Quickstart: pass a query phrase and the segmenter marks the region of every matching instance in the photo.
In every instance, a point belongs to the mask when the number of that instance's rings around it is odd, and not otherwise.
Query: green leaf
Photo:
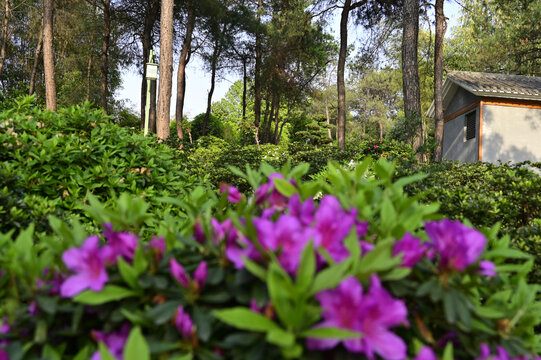
[[[291,347],[281,349],[282,355],[286,358],[300,358],[303,352],[303,348],[300,344],[296,344]]]
[[[116,360],[116,358],[112,355],[107,347],[103,342],[99,342],[98,347],[100,354],[102,360]]]
[[[73,359],[74,360],[88,360],[91,356],[90,347],[88,346],[86,346],[78,352]]]
[[[139,327],[136,327],[131,330],[124,349],[124,359],[137,360],[150,360],[150,352],[149,347]]]
[[[273,181],[276,188],[280,193],[287,197],[290,197],[296,193],[297,193],[297,191],[296,187],[292,185],[289,181],[279,178],[274,178]]]
[[[255,276],[262,280],[262,281],[266,281],[267,277],[267,271],[263,268],[251,260],[244,256],[243,261],[247,270]]]
[[[452,342],[448,342],[444,350],[442,360],[454,360],[453,349],[453,344]]]
[[[450,324],[454,324],[456,320],[456,309],[457,303],[456,305],[455,299],[451,291],[444,291],[443,294],[443,301],[444,311],[446,319]]]
[[[129,297],[137,296],[137,293],[131,290],[121,287],[114,285],[106,285],[101,291],[97,292],[87,290],[75,296],[73,300],[80,303],[88,305],[100,305],[108,302],[120,300]]]
[[[137,282],[138,274],[134,267],[130,266],[126,262],[122,257],[118,257],[117,265],[120,273],[125,282],[132,288],[134,289],[138,289],[140,288]]]
[[[290,322],[295,319],[294,313],[296,310],[293,305],[292,302],[296,295],[292,291],[292,284],[289,276],[276,262],[272,262],[269,267],[267,282],[270,297],[279,318],[283,324],[292,325]]]
[[[180,301],[176,300],[170,300],[153,308],[146,312],[146,317],[150,319],[157,325],[162,325],[169,321],[173,317],[181,303]]]
[[[187,354],[175,356],[168,359],[169,360],[192,360],[193,358],[193,353],[187,353]]]
[[[149,263],[143,250],[141,246],[137,246],[134,256],[133,263],[133,267],[138,275],[139,275],[145,272],[147,268]]]
[[[44,347],[42,354],[43,359],[50,360],[61,360],[61,354],[48,344],[47,343]]]
[[[319,272],[316,276],[313,283],[311,289],[310,287],[309,295],[312,295],[324,290],[334,288],[339,285],[350,271],[351,263],[349,259],[343,261],[337,265],[332,266]]]
[[[212,315],[221,321],[239,329],[245,330],[267,332],[274,329],[281,329],[278,325],[264,316],[247,308],[239,307],[221,310],[215,310]]]
[[[312,328],[307,330],[303,332],[300,336],[308,338],[327,339],[338,339],[340,340],[362,338],[362,333],[333,327],[319,327],[317,328]]]
[[[296,284],[298,292],[305,292],[312,283],[316,268],[316,260],[313,243],[312,241],[309,241],[302,252],[301,259],[298,269],[296,280]]]
[[[268,342],[281,347],[291,347],[295,342],[295,336],[292,334],[281,329],[273,329],[267,332],[266,340],[268,341]]]

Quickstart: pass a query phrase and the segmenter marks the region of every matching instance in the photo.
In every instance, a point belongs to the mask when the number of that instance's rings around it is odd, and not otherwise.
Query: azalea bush
[[[541,320],[538,285],[529,285],[525,279],[533,264],[529,255],[509,247],[509,236],[498,237],[498,227],[475,229],[470,224],[443,218],[437,214],[438,205],[425,205],[404,193],[405,186],[423,178],[419,175],[393,180],[393,164],[382,160],[374,163],[368,158],[351,172],[331,164],[325,176],[313,181],[301,181],[309,165],[277,170],[268,165],[245,173],[235,168],[231,170],[250,184],[255,191],[244,193],[225,183],[218,194],[197,186],[185,198],[164,198],[177,215],[153,216],[144,200],[124,194],[115,206],[106,206],[90,195],[87,212],[104,225],[99,233],[89,234],[76,219],[69,223],[50,217],[54,235],[34,234],[32,225],[13,239],[10,233],[0,236],[0,358],[7,359],[291,359],[534,359],[541,350],[541,339],[533,330]]]

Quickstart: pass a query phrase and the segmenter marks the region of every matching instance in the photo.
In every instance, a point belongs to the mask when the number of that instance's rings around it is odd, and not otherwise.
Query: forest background
[[[162,96],[164,104],[160,113],[156,84],[151,85],[150,129],[161,138],[169,137],[168,120],[179,119],[175,132],[182,141],[186,130],[193,140],[190,122],[181,127],[189,82],[201,84],[202,78],[186,77],[186,70],[200,64],[210,79],[205,96],[206,110],[195,136],[213,134],[235,144],[305,142],[336,142],[341,149],[348,143],[374,138],[402,141],[411,144],[416,151],[431,154],[438,143],[434,120],[423,116],[435,97],[435,84],[440,84],[447,70],[498,72],[539,76],[541,67],[539,18],[541,14],[541,3],[532,0],[446,1],[332,1],[314,0],[290,1],[206,0],[202,1],[112,0],[41,1],[35,0],[3,0],[0,63],[1,97],[8,98],[25,93],[36,93],[38,101],[46,102],[46,61],[40,60],[46,53],[46,27],[43,21],[47,3],[53,4],[52,40],[56,102],[61,106],[69,106],[87,100],[99,105],[118,122],[143,127],[147,88],[144,65],[151,49],[156,50],[161,67],[161,78],[165,89],[169,86],[169,94]],[[139,112],[116,96],[122,87],[122,77],[130,68],[139,70],[140,91]],[[232,84],[222,100],[215,101],[216,84],[231,76],[241,79]],[[166,21],[171,22],[171,54],[161,51],[168,26],[159,26]],[[446,11],[459,10],[457,25],[450,32]],[[171,74],[174,66],[177,92],[171,102]],[[418,55],[403,62],[404,56],[413,51]],[[170,19],[164,11],[167,2],[171,5]],[[414,31],[415,36],[405,40],[407,29]],[[438,46],[437,34],[448,36]],[[218,126],[209,124],[215,116]],[[156,127],[160,117],[165,125]],[[130,94],[138,91],[130,84]],[[441,14],[438,26],[435,14]],[[411,75],[404,68],[416,70]]]

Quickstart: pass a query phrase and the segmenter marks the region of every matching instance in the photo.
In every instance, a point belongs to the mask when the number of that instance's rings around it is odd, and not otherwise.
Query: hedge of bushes
[[[246,166],[257,168],[264,162],[273,166],[279,167],[289,162],[293,166],[303,163],[309,163],[310,167],[306,175],[306,179],[325,170],[329,161],[334,161],[341,164],[352,164],[367,157],[375,159],[384,158],[402,163],[414,163],[414,156],[411,147],[391,141],[370,140],[350,145],[345,151],[337,147],[325,145],[318,147],[303,143],[293,142],[286,145],[276,145],[266,144],[259,146],[254,145],[244,146],[232,145],[219,138],[208,136],[199,139],[193,144],[185,144],[180,156],[187,167],[186,172],[202,177],[206,176],[209,181],[217,187],[223,182],[233,185],[244,191],[249,190],[249,184],[231,171],[230,166],[245,170]],[[167,143],[174,148],[178,148],[178,140],[174,134]]]
[[[169,206],[159,202],[158,197],[187,193],[198,179],[182,172],[182,164],[177,160],[175,151],[164,145],[158,145],[153,137],[144,137],[138,132],[112,124],[110,119],[100,110],[91,109],[89,104],[63,109],[53,113],[33,106],[33,98],[27,97],[17,101],[14,107],[0,113],[0,221],[0,231],[17,230],[34,223],[37,230],[49,230],[47,216],[72,217],[81,216],[89,193],[105,202],[123,191],[146,199],[151,206],[164,211]]]
[[[514,164],[467,163],[463,164],[452,162],[443,162],[412,167],[401,167],[398,176],[406,176],[421,172],[428,174],[426,178],[407,186],[405,190],[411,195],[422,194],[425,202],[429,203],[436,202],[440,203],[440,212],[449,218],[462,220],[467,219],[477,226],[491,226],[497,223],[501,223],[501,233],[509,234],[513,241],[514,245],[536,256],[541,255],[541,179],[539,175],[541,168],[541,164],[524,163]],[[538,259],[536,269],[536,279],[541,280],[541,259]]]
[[[326,180],[302,181],[308,166],[302,165],[279,174],[268,166],[243,176],[256,190],[244,195],[233,187],[225,187],[221,196],[197,187],[185,197],[168,199],[182,216],[163,219],[152,213],[141,198],[121,196],[118,203],[107,206],[92,199],[89,215],[104,223],[101,232],[88,233],[76,222],[71,226],[51,217],[52,235],[34,234],[31,226],[14,239],[9,235],[0,236],[0,356],[11,359],[210,359],[374,359],[534,359],[541,350],[540,336],[535,334],[534,327],[541,322],[541,303],[537,301],[538,285],[529,285],[525,278],[533,263],[528,255],[509,247],[509,237],[498,238],[496,228],[475,229],[466,224],[441,218],[436,212],[437,206],[426,206],[404,193],[403,187],[419,179],[419,175],[393,181],[393,166],[382,159],[373,165],[369,159],[350,171],[330,165]]]

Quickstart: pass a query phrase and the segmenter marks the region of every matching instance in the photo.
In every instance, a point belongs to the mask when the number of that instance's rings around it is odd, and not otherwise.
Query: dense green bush
[[[408,185],[405,189],[410,195],[423,194],[425,202],[440,202],[440,212],[449,218],[461,220],[467,219],[477,226],[488,226],[500,222],[502,232],[510,235],[514,245],[538,257],[541,252],[541,177],[530,169],[534,168],[541,169],[541,164],[506,164],[441,162],[410,167],[399,167],[399,175],[410,175],[420,172],[428,174],[426,178],[418,182]],[[541,282],[541,258],[538,258],[536,269],[536,279]]]
[[[37,230],[47,230],[48,226],[45,220],[48,214],[64,217],[78,217],[89,193],[104,201],[121,192],[129,192],[134,196],[145,197],[152,206],[165,210],[167,206],[160,203],[158,197],[184,193],[190,189],[196,178],[190,178],[182,172],[174,151],[164,145],[157,145],[154,137],[144,137],[138,132],[117,126],[100,110],[92,110],[89,104],[62,109],[55,113],[32,107],[32,98],[28,97],[19,101],[10,109],[0,113],[0,186],[0,231],[19,229],[34,220]]]
[[[330,165],[325,179],[303,182],[307,164],[279,173],[268,166],[241,175],[256,189],[252,198],[229,188],[220,196],[199,187],[183,197],[168,198],[180,216],[163,217],[153,213],[143,199],[122,195],[114,206],[103,206],[91,195],[89,213],[105,226],[100,234],[89,236],[77,221],[71,227],[51,217],[52,235],[35,235],[31,226],[14,239],[9,235],[0,235],[0,355],[14,359],[86,359],[91,358],[142,360],[152,359],[257,360],[292,358],[311,359],[437,359],[488,359],[491,351],[496,359],[533,359],[541,350],[541,339],[532,329],[541,322],[541,303],[537,301],[539,286],[526,284],[525,277],[532,265],[529,255],[508,248],[509,237],[497,238],[497,228],[485,228],[480,232],[461,223],[438,219],[437,206],[426,206],[403,193],[403,187],[422,177],[416,176],[392,181],[394,167],[383,159],[372,165],[369,158],[352,172]]]
[[[210,114],[206,129],[206,135],[220,138],[224,138],[224,126],[220,120],[214,115]],[[191,123],[191,130],[192,140],[194,141],[200,138],[203,134],[203,124],[205,117],[205,113],[197,115]]]

